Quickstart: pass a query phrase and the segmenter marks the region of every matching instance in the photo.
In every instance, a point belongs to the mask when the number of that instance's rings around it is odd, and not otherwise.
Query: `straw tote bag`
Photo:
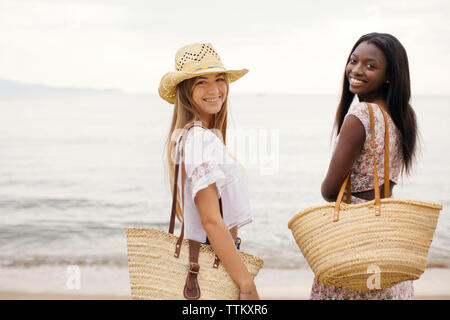
[[[181,152],[177,152],[177,158],[175,162],[174,181],[171,216],[168,232],[152,228],[137,228],[131,227],[125,228],[127,240],[129,275],[130,279],[131,293],[133,299],[165,299],[169,300],[182,299],[205,299],[212,300],[217,299],[226,300],[239,299],[239,288],[220,262],[211,245],[203,244],[196,241],[183,239],[184,235],[184,221],[183,221],[179,238],[174,235],[178,173],[182,169],[182,209],[184,209],[184,182],[185,178],[184,161],[184,146],[186,133],[193,125],[185,127],[184,134],[180,137],[182,141]],[[239,253],[251,275],[255,277],[263,265],[263,260],[253,255],[240,251]],[[219,198],[220,209],[222,215],[222,206]],[[179,165],[180,153],[182,166]]]
[[[385,125],[384,172],[384,199],[380,199],[380,193],[376,165],[373,109],[368,103],[370,122],[374,167],[375,199],[361,204],[351,204],[350,182],[347,187],[347,203],[341,203],[350,174],[346,178],[342,185],[336,202],[309,208],[298,213],[289,221],[288,225],[301,251],[318,280],[327,285],[335,286],[362,292],[374,289],[385,289],[406,280],[417,280],[426,268],[428,251],[436,228],[441,205],[427,202],[389,198],[389,138],[387,118],[382,108]]]

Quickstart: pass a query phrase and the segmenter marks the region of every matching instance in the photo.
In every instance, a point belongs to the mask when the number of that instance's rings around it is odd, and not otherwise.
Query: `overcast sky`
[[[230,87],[233,92],[268,93],[333,94],[339,92],[346,59],[352,46],[361,35],[374,31],[391,33],[399,39],[405,47],[409,57],[413,94],[450,94],[450,1],[446,0],[332,1],[319,0],[311,1],[247,1],[243,0],[211,1],[97,0],[75,1],[46,1],[0,0],[0,78],[24,82],[40,83],[45,85],[96,88],[116,88],[127,92],[156,94],[159,82],[163,74],[174,69],[174,56],[177,49],[191,42],[211,42],[218,52],[227,69],[247,67],[251,72]]]

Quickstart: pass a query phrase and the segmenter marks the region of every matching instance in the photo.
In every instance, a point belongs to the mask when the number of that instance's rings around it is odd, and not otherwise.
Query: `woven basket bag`
[[[182,208],[184,208],[184,182],[185,178],[184,165],[184,151],[182,146],[181,151],[177,153],[177,160],[175,164],[174,184],[171,215],[168,233],[154,228],[137,228],[129,227],[125,228],[127,240],[129,274],[132,299],[156,299],[173,300],[177,299],[232,300],[239,299],[240,289],[232,279],[210,245],[204,244],[191,240],[184,239],[184,221],[182,222],[181,233],[179,237],[174,236],[174,225],[175,221],[178,171],[182,170]],[[263,260],[256,256],[244,252],[238,251],[250,274],[255,278],[263,264]],[[185,127],[185,134],[181,136],[184,144],[187,131],[193,126]],[[179,165],[180,153],[182,166]],[[219,203],[222,215],[221,201]]]
[[[298,213],[289,221],[288,225],[301,251],[318,280],[327,285],[335,286],[361,292],[376,289],[385,289],[406,280],[417,280],[426,268],[428,251],[436,228],[441,205],[427,202],[389,198],[389,138],[387,118],[382,108],[385,124],[384,192],[386,197],[381,200],[376,166],[373,111],[372,106],[368,104],[370,119],[374,163],[375,199],[361,204],[348,204],[351,200],[349,174],[342,185],[336,202],[309,208]],[[347,185],[347,203],[341,203]]]

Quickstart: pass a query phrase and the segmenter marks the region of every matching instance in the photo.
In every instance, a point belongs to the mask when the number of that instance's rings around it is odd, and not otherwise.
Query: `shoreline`
[[[4,292],[0,291],[0,300],[132,300],[130,296],[107,295],[93,295],[85,294],[87,295],[68,294],[46,293],[31,293],[8,291]],[[422,296],[415,296],[413,300],[450,300],[450,294],[446,295]],[[263,300],[309,300],[309,298],[301,297],[267,297],[261,296],[260,299]]]
[[[0,268],[0,272],[5,276],[1,281],[0,300],[131,300],[128,275],[128,270],[123,268],[115,269],[94,269],[90,270],[82,269],[81,289],[77,290],[69,290],[66,286],[65,268],[59,271],[59,278],[55,273],[47,272],[45,277],[41,277],[42,273],[31,273],[27,269],[28,277],[23,273],[8,274],[4,268]],[[308,300],[314,276],[313,272],[309,269],[262,269],[255,280],[259,295],[262,300]],[[427,268],[421,278],[414,282],[415,300],[450,300],[450,269],[442,268]],[[19,277],[23,282],[18,281]]]

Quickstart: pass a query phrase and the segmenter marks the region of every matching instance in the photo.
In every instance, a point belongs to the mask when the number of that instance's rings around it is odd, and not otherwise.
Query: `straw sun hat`
[[[172,104],[174,104],[177,87],[178,84],[185,80],[205,74],[221,72],[226,74],[227,78],[230,83],[236,81],[248,72],[248,69],[234,70],[226,70],[219,56],[210,43],[206,44],[198,43],[194,43],[183,47],[177,51],[175,58],[175,67],[176,71],[166,73],[162,78],[160,84],[158,91],[160,96],[165,100]]]

